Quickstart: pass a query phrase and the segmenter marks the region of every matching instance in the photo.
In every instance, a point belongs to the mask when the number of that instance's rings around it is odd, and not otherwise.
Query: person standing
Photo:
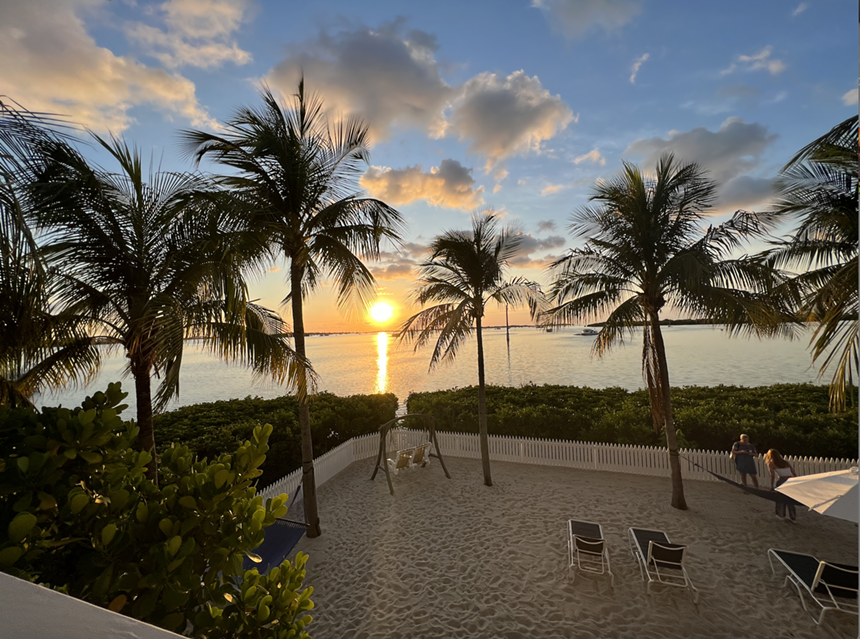
[[[789,478],[797,476],[792,466],[781,455],[776,449],[769,449],[764,458],[766,464],[770,473],[771,488],[772,490],[781,485]],[[776,501],[776,515],[780,517],[785,517],[786,511],[786,504]],[[796,510],[794,504],[788,504],[788,514],[793,522],[796,517]],[[775,485],[774,478],[778,478]]]
[[[734,443],[732,447],[731,456],[735,461],[738,472],[741,474],[741,482],[745,487],[747,484],[747,475],[750,476],[755,487],[758,488],[757,471],[754,459],[759,455],[754,445],[749,442],[749,436],[745,434],[740,434],[740,441]]]

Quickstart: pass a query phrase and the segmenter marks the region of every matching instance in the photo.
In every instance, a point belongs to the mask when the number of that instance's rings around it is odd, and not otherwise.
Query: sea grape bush
[[[285,494],[266,501],[255,495],[254,485],[265,457],[271,425],[254,426],[247,441],[233,447],[236,453],[215,455],[211,461],[201,461],[184,445],[165,446],[160,455],[160,481],[158,486],[144,476],[150,454],[133,450],[138,426],[120,419],[124,394],[119,384],[111,384],[105,393],[96,393],[76,409],[2,410],[0,420],[0,570],[59,589],[90,602],[188,636],[209,638],[307,638],[312,588],[302,589],[306,556],[299,553],[294,563],[285,561],[265,575],[243,568],[243,560],[264,540],[265,528],[287,512]]]
[[[198,404],[184,407],[156,416],[154,422],[157,441],[162,448],[175,442],[185,445],[199,457],[213,459],[248,438],[255,427],[264,424],[272,424],[273,431],[269,439],[269,451],[261,468],[262,474],[258,480],[259,487],[269,485],[301,466],[301,442],[296,398],[290,396],[273,399],[249,398]],[[310,396],[310,414],[315,458],[353,437],[376,431],[380,425],[394,418],[398,405],[396,396],[392,394],[359,395],[340,397],[327,392]]]
[[[748,433],[760,451],[775,447],[786,455],[848,458],[856,458],[858,445],[858,417],[857,386],[851,390],[848,411],[835,414],[829,412],[828,387],[809,384],[782,384],[755,388],[731,386],[672,388],[674,418],[682,447],[727,451],[742,432]],[[653,431],[647,391],[629,391],[619,388],[598,389],[549,385],[516,387],[487,387],[488,425],[491,434],[500,435],[657,446],[664,445],[662,437]],[[433,415],[439,430],[477,433],[477,387],[460,389],[410,394],[407,403],[408,411]]]

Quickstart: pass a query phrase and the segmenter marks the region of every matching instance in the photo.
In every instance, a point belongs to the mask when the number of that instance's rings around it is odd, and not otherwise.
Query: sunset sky
[[[512,273],[546,283],[545,265],[573,244],[566,230],[570,214],[586,201],[595,180],[616,174],[623,158],[649,167],[665,149],[705,165],[721,186],[714,222],[738,208],[755,209],[766,206],[774,174],[797,150],[857,111],[858,52],[857,3],[853,0],[681,2],[677,0],[505,0],[463,2],[184,0],[153,2],[129,0],[32,0],[0,2],[0,93],[31,110],[59,113],[98,132],[123,135],[167,169],[192,168],[177,152],[177,128],[213,128],[239,105],[258,105],[257,87],[263,82],[285,95],[294,92],[302,69],[309,89],[321,92],[334,113],[360,113],[370,127],[374,146],[360,187],[399,209],[409,224],[402,248],[386,247],[383,261],[373,265],[381,298],[395,309],[393,319],[379,325],[362,316],[346,317],[337,310],[327,287],[307,304],[308,332],[389,329],[405,317],[406,297],[425,246],[442,230],[466,228],[475,207],[491,206],[526,235]],[[276,308],[286,292],[284,264],[277,264],[251,291],[267,305]],[[491,310],[487,324],[504,323],[504,311]],[[512,313],[512,323],[527,323],[526,313]],[[93,150],[87,152],[96,162],[105,159]]]

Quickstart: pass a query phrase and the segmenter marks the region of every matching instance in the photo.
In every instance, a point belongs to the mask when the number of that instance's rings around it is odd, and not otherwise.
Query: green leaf
[[[78,453],[75,449],[71,448],[69,448],[63,452],[63,455],[67,458],[71,460],[75,459],[76,458]]]
[[[182,542],[182,538],[177,535],[170,539],[167,543],[167,550],[171,556],[175,556],[179,550],[181,546]]]
[[[49,510],[54,508],[57,506],[57,502],[55,498],[51,495],[42,491],[38,491],[38,497],[40,501],[39,508],[41,510]]]
[[[79,454],[82,459],[91,464],[97,464],[102,462],[103,458],[101,454],[89,451],[80,451]]]
[[[228,470],[223,469],[216,472],[215,475],[214,480],[216,488],[220,489],[225,483],[229,477],[230,474]]]
[[[185,495],[179,499],[179,505],[185,508],[193,509],[197,508],[197,504],[195,498],[189,495]]]
[[[105,547],[112,541],[117,531],[117,527],[114,523],[109,523],[102,529],[101,536],[102,543]]]
[[[16,544],[22,541],[30,532],[35,526],[37,522],[36,516],[30,513],[20,513],[8,524],[8,531],[9,541]]]
[[[135,515],[138,522],[142,523],[146,523],[148,517],[149,511],[148,506],[144,503],[140,503],[136,511]]]
[[[160,531],[166,536],[171,536],[173,529],[173,524],[171,520],[167,518],[165,518],[160,521],[158,526]]]
[[[23,549],[18,546],[12,546],[0,550],[0,567],[5,568],[11,567],[23,554]]]
[[[18,467],[22,473],[26,474],[29,468],[29,457],[19,457],[16,462]]]
[[[77,514],[90,503],[90,497],[86,494],[82,493],[78,494],[71,498],[70,503],[70,507],[72,514]]]

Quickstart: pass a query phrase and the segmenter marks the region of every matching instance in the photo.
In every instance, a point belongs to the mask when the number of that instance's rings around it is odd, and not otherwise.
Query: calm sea
[[[319,377],[319,389],[342,395],[393,392],[404,406],[408,393],[473,385],[477,383],[476,348],[474,338],[465,344],[454,363],[442,364],[428,373],[430,347],[414,353],[411,348],[398,345],[392,333],[380,333],[312,336],[307,339],[307,352]],[[530,328],[511,329],[508,350],[504,328],[485,330],[485,358],[488,384],[511,386],[551,384],[636,389],[644,387],[641,369],[641,333],[600,359],[591,356],[594,337],[578,335],[581,329],[571,328],[549,333]],[[808,350],[808,336],[793,341],[729,338],[725,332],[708,326],[673,326],[664,330],[671,385],[724,385],[754,386],[819,381]],[[183,357],[179,396],[170,407],[250,396],[272,398],[285,394],[285,389],[257,379],[245,368],[226,365],[190,344]],[[87,388],[38,397],[37,404],[75,406],[88,394],[106,388],[107,382],[122,380],[124,389],[129,392],[130,417],[134,414],[133,379],[123,377],[124,357],[116,352],[107,357],[98,379]]]

